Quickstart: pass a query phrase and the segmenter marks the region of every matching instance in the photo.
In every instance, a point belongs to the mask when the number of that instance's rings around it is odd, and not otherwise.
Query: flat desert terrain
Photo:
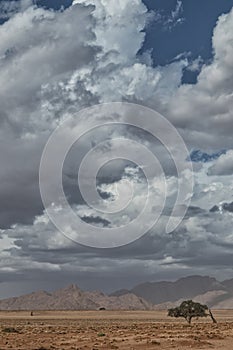
[[[212,311],[218,322],[216,326],[209,318],[193,322],[192,326],[188,326],[184,319],[174,319],[166,316],[166,311],[94,311],[54,312],[42,311],[34,312],[34,316],[30,316],[30,312],[0,312],[0,350],[7,349],[22,350],[74,350],[121,349],[126,350],[141,349],[175,349],[179,350],[194,349],[220,349],[233,350],[233,310],[226,310],[222,311]]]

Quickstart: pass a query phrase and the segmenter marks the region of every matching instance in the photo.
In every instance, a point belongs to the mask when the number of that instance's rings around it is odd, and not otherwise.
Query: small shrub
[[[98,332],[98,337],[104,337],[105,335],[105,333],[100,332],[99,334]]]
[[[20,332],[16,329],[12,327],[7,327],[3,329],[2,328],[2,332],[9,333],[18,333]]]

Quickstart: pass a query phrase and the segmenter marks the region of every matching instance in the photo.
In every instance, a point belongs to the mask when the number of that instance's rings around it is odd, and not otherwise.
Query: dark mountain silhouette
[[[162,282],[147,282],[136,286],[128,292],[134,293],[136,295],[143,298],[148,301],[154,304],[158,304],[163,303],[168,301],[171,302],[178,300],[182,298],[192,298],[198,295],[203,294],[209,291],[213,291],[225,289],[223,285],[214,278],[207,276],[191,276],[182,278],[174,282],[160,281]],[[118,295],[119,291],[116,292],[111,295]],[[120,291],[122,296],[123,291]]]

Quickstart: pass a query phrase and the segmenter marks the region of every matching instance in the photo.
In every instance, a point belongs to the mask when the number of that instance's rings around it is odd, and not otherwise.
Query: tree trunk
[[[211,310],[209,308],[209,314],[214,324],[215,323],[216,325],[217,322],[213,315]]]

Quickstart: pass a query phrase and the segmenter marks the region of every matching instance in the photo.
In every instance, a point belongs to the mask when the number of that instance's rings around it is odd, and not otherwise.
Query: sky
[[[177,0],[73,0],[8,1],[0,0],[0,205],[0,299],[40,289],[52,290],[74,282],[84,289],[100,289],[108,292],[122,288],[129,288],[143,281],[171,280],[192,274],[211,275],[221,280],[232,278],[233,216],[233,135],[233,0],[227,0]],[[152,217],[156,217],[164,195],[163,180],[166,180],[166,201],[158,222],[138,239],[120,247],[102,249],[79,244],[82,236],[81,230],[73,230],[72,234],[64,235],[52,221],[41,198],[39,176],[41,158],[46,144],[57,127],[61,127],[67,119],[75,116],[75,126],[72,130],[69,124],[55,146],[55,153],[48,160],[42,183],[46,187],[45,194],[56,194],[55,173],[50,172],[55,166],[63,146],[81,130],[88,130],[72,146],[66,156],[62,172],[62,185],[72,212],[92,227],[93,233],[125,226],[125,238],[136,236],[135,229],[144,232]],[[79,117],[77,113],[88,107],[115,102],[138,104],[138,117],[133,107],[129,112],[130,121],[135,114],[134,126],[129,127],[123,117],[123,125],[105,126],[92,130],[90,126],[98,122],[98,115],[93,113]],[[184,196],[179,208],[185,208],[184,218],[172,232],[165,231],[169,218],[176,215],[172,210],[180,189]],[[85,191],[89,192],[93,180],[100,197],[90,193],[89,202],[77,184],[77,171],[86,155],[91,157],[81,177]],[[60,224],[66,229],[73,224],[69,219],[69,213],[51,200],[52,213],[59,213]],[[148,198],[151,204],[144,218],[137,227],[128,225],[139,215]],[[101,205],[102,201],[105,208],[114,208],[113,212],[98,210],[88,204]],[[176,130],[182,138],[191,160],[185,155],[183,144],[179,146]],[[115,159],[98,168],[100,161],[111,157]],[[152,165],[157,158],[166,176],[161,177],[159,164]],[[103,118],[108,118],[114,110],[112,106]],[[173,150],[170,155],[161,139]],[[155,115],[144,108],[156,111],[163,119]],[[132,139],[134,143],[122,144],[125,139]],[[168,130],[164,126],[165,120],[170,123]],[[192,194],[190,190],[192,178],[194,183]]]

